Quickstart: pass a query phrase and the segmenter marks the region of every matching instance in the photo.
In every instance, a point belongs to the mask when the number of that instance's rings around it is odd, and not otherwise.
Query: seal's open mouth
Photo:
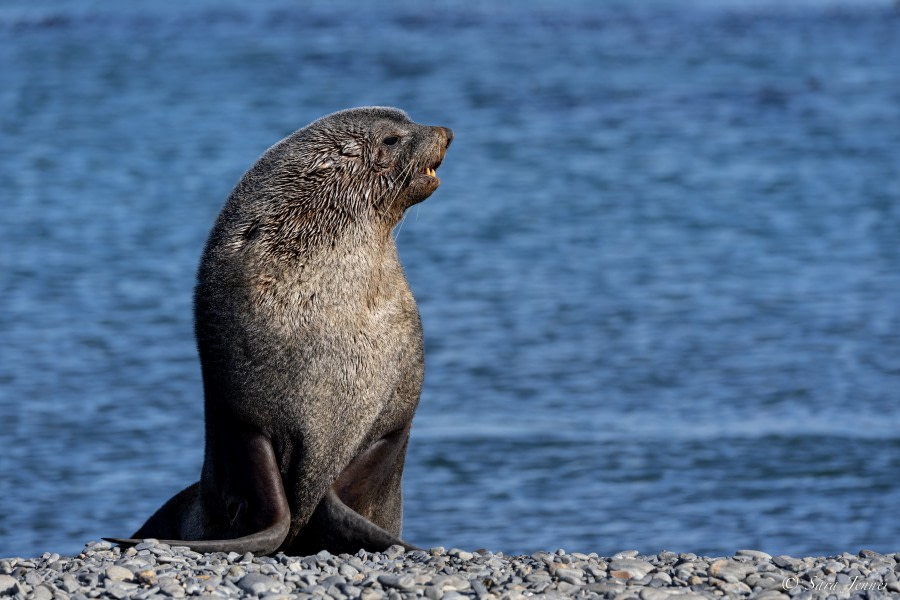
[[[436,169],[442,164],[442,158],[430,166],[423,169],[422,174],[423,174],[429,177],[436,178]]]
[[[431,133],[436,137],[432,138],[425,136],[421,144],[421,149],[417,154],[423,158],[423,162],[417,164],[417,170],[406,176],[410,178],[406,182],[406,201],[404,209],[425,199],[429,196],[442,184],[436,173],[437,169],[441,166],[447,148],[452,140],[453,134],[449,129],[441,127],[430,127]]]

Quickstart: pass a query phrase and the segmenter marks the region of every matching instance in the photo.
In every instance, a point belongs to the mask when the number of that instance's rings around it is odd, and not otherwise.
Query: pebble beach
[[[277,598],[392,599],[424,597],[428,599],[558,597],[656,600],[668,598],[753,598],[770,600],[794,598],[891,598],[900,594],[900,553],[882,554],[868,550],[828,557],[796,558],[743,549],[728,557],[708,557],[664,551],[654,555],[642,555],[637,551],[624,551],[608,557],[557,550],[518,556],[483,551],[437,548],[406,553],[399,545],[382,552],[333,555],[325,551],[306,557],[214,553],[202,554],[149,539],[134,547],[124,549],[105,542],[89,542],[78,556],[66,557],[47,552],[38,558],[0,558],[0,596],[41,599],[133,598],[141,600],[192,597],[215,598]]]

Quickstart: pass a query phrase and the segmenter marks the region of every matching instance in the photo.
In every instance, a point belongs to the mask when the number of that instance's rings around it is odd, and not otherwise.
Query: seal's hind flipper
[[[300,532],[294,543],[285,551],[292,554],[301,555],[313,554],[325,549],[334,554],[347,553],[354,553],[361,549],[369,551],[381,551],[398,544],[408,550],[420,549],[400,539],[367,519],[353,510],[341,501],[334,489],[330,489],[318,505],[309,521]]]
[[[277,551],[289,533],[291,516],[280,473],[270,440],[260,433],[235,433],[229,447],[233,467],[226,476],[221,496],[211,499],[218,507],[204,507],[198,483],[193,484],[169,500],[130,538],[102,538],[121,545],[134,545],[149,537],[174,546],[186,546],[197,552],[230,552],[268,554]],[[232,521],[211,531],[206,529],[210,514],[223,512],[214,508],[232,505],[235,512],[228,517]],[[196,536],[201,539],[183,539]],[[241,535],[249,530],[254,533]],[[233,532],[234,538],[226,537]]]
[[[250,552],[261,555],[274,553],[286,536],[290,525],[289,515],[286,520],[282,520],[263,530],[240,538],[215,540],[181,540],[161,539],[157,541],[172,546],[185,546],[196,552],[233,552],[243,553]],[[144,541],[144,539],[136,538],[117,538],[105,537],[101,539],[124,546],[132,546]]]

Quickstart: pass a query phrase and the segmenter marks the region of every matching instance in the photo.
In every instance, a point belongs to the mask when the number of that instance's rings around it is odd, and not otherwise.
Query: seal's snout
[[[452,142],[454,135],[452,130],[446,127],[440,126],[433,126],[432,129],[435,130],[440,137],[442,143],[440,143],[438,148],[439,156],[436,162],[426,171],[428,175],[434,177],[434,170],[440,166],[447,150]]]
[[[453,130],[448,127],[440,127],[444,132],[444,138],[448,141],[444,145],[445,148],[449,148],[450,144],[453,140]]]
[[[443,133],[445,140],[445,149],[449,147],[453,140],[454,135],[452,130],[446,127],[437,127]]]

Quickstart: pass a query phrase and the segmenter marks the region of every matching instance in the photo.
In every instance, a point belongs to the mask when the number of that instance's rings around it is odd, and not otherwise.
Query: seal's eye
[[[400,139],[399,136],[388,136],[383,139],[383,144],[386,145],[390,146],[394,145],[398,143]]]

